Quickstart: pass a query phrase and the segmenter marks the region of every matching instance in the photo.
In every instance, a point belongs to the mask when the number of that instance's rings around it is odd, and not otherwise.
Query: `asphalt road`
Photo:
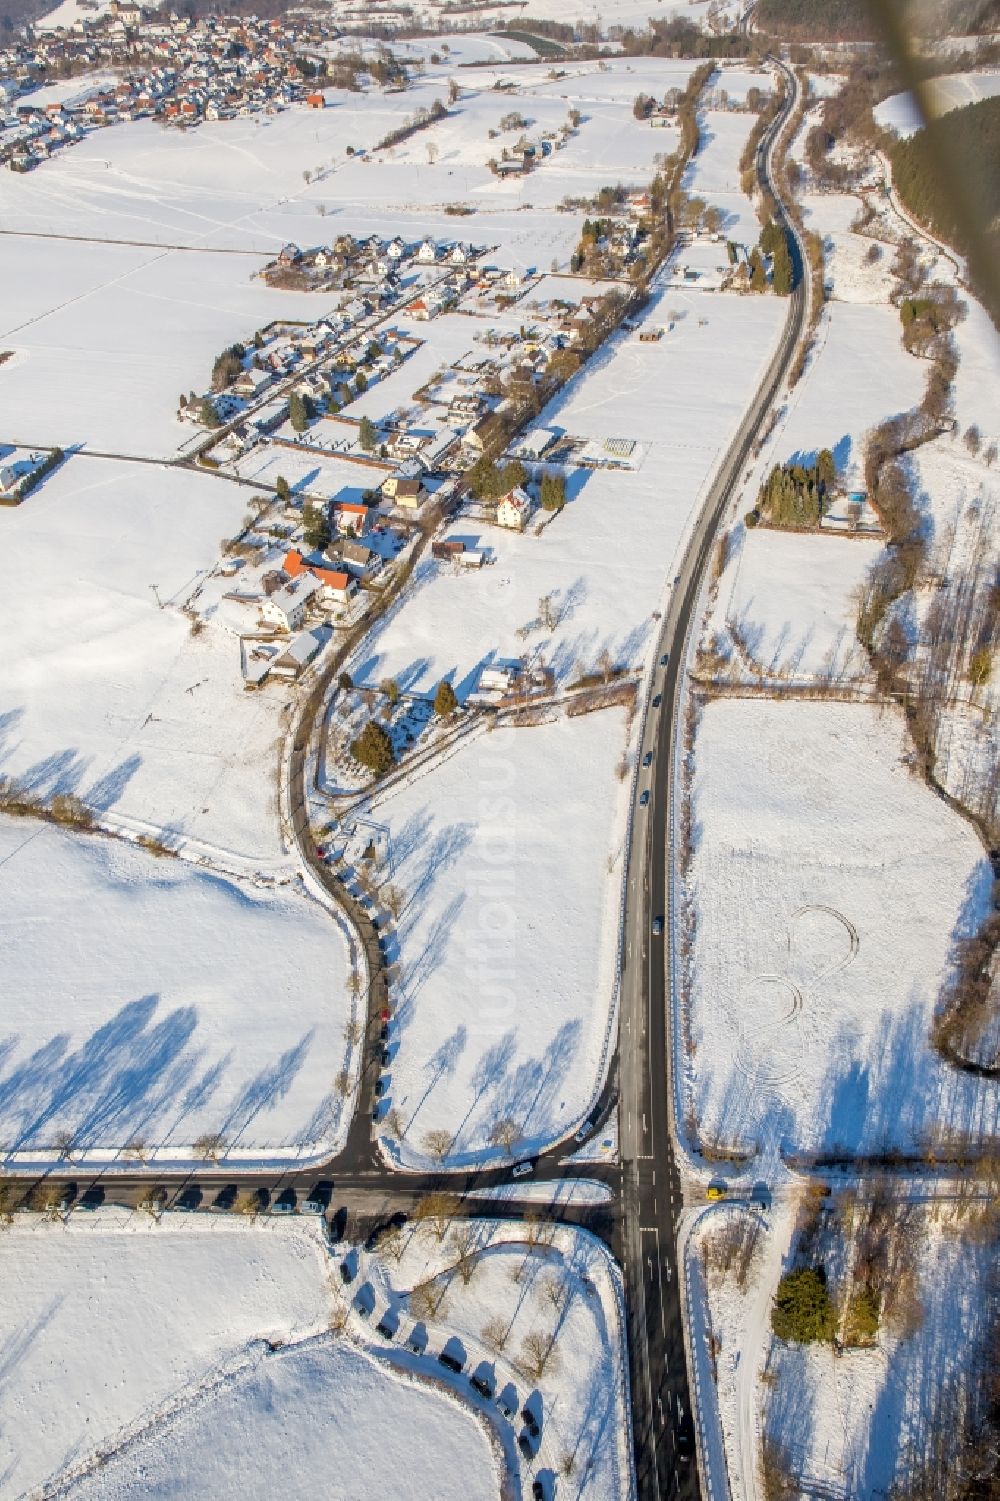
[[[685,646],[720,523],[790,363],[808,312],[801,247],[795,246],[796,284],[780,344],[717,474],[681,564],[662,624],[641,747],[626,881],[619,1073],[621,1084],[622,1231],[630,1348],[633,1423],[639,1498],[698,1497],[699,1489],[676,1250],[682,1187],[671,1134],[671,1036],[670,971],[674,963],[668,844],[672,836],[673,767],[680,722]],[[795,79],[785,68],[790,87],[786,105],[762,141],[756,166],[762,182],[772,189],[769,152],[796,104]],[[652,933],[655,919],[663,918],[662,935]]]

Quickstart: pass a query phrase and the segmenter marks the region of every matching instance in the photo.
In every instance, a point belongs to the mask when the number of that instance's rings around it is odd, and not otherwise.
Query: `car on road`
[[[664,920],[662,916],[658,916],[653,919],[652,928],[652,932],[654,936],[659,936],[663,934]]]
[[[644,807],[647,806],[650,800],[650,793],[648,789],[644,789],[640,797],[640,806]]]
[[[692,1446],[691,1435],[685,1426],[677,1431],[676,1440],[676,1450],[678,1458],[686,1462],[690,1460],[692,1453]]]
[[[660,666],[666,666],[668,662],[669,658],[669,653],[663,653],[660,658]]]
[[[295,1214],[297,1207],[297,1195],[294,1188],[288,1187],[279,1194],[272,1204],[271,1209],[272,1214]]]
[[[376,1097],[380,1098],[384,1096],[389,1086],[389,1080],[387,1076],[381,1075],[375,1082],[374,1089]]]
[[[454,1373],[461,1373],[463,1367],[463,1363],[458,1357],[446,1350],[442,1350],[438,1356],[439,1363]]]
[[[376,1330],[379,1335],[387,1341],[392,1341],[396,1331],[383,1317],[376,1325]]]
[[[330,1204],[333,1191],[333,1183],[328,1181],[319,1181],[311,1188],[307,1197],[303,1203],[302,1208],[305,1213],[320,1214],[325,1214]]]
[[[487,1376],[478,1372],[470,1377],[470,1384],[475,1391],[483,1398],[488,1400],[494,1395],[492,1386]]]
[[[645,756],[643,758],[642,765],[645,769],[650,766],[652,762],[652,750],[646,752]]]
[[[513,1169],[512,1176],[515,1179],[519,1179],[529,1175],[533,1172],[533,1163],[527,1160],[518,1163]]]
[[[710,1200],[719,1200],[727,1196],[727,1186],[723,1183],[711,1183],[707,1190],[707,1198]]]
[[[211,1207],[216,1210],[227,1211],[232,1209],[238,1196],[238,1188],[236,1184],[229,1184],[222,1187],[215,1196]]]
[[[677,574],[674,579],[674,586],[679,585],[681,576]]]
[[[661,706],[662,698],[660,694],[657,694],[652,701],[652,706],[655,710]]]

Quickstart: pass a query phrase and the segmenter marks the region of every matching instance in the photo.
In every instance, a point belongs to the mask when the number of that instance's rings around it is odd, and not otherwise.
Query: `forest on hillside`
[[[869,0],[759,0],[757,25],[767,35],[790,40],[843,41],[878,40],[881,34],[875,5]],[[906,18],[914,33],[923,36],[980,34],[996,29],[998,25],[998,0],[902,0]]]
[[[894,183],[902,201],[913,216],[965,255],[969,250],[969,227],[959,223],[948,187],[951,175],[960,175],[979,216],[979,225],[988,242],[988,252],[995,264],[1000,256],[1000,170],[1000,95],[954,110],[894,146],[891,155]],[[990,310],[995,322],[1000,321],[1000,308],[993,299]]]

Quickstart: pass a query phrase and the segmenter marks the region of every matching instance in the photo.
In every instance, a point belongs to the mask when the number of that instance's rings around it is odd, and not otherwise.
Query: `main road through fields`
[[[773,403],[804,330],[808,309],[803,256],[792,224],[796,281],[781,342],[714,480],[681,565],[661,629],[639,757],[626,884],[619,1054],[622,1179],[623,1255],[628,1313],[634,1436],[639,1497],[644,1501],[667,1497],[696,1498],[699,1492],[693,1415],[689,1393],[676,1248],[682,1191],[671,1131],[671,966],[677,962],[669,873],[674,768],[688,633],[695,621],[699,596],[719,524]],[[775,195],[770,166],[772,147],[797,102],[797,81],[783,68],[789,83],[784,106],[763,139],[756,163],[761,184]],[[657,918],[663,918],[662,934],[652,932]]]

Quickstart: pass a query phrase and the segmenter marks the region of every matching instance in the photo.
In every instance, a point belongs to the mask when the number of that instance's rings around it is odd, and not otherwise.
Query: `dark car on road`
[[[666,666],[668,662],[669,657],[669,653],[664,653],[660,658],[660,666]]]
[[[646,789],[641,793],[640,800],[640,806],[644,807],[649,804],[650,797],[650,793],[648,789]]]
[[[642,765],[645,769],[650,766],[652,762],[652,750],[646,752],[645,756],[643,758]]]
[[[654,936],[659,936],[663,934],[664,920],[662,916],[658,916],[653,919],[652,928],[652,932]]]
[[[438,1359],[441,1364],[454,1373],[460,1373],[463,1368],[462,1361],[445,1349],[439,1353]]]
[[[661,706],[662,698],[660,694],[657,694],[652,701],[652,708],[657,709]]]
[[[532,1436],[527,1430],[523,1430],[518,1437],[518,1446],[525,1458],[530,1460],[534,1458],[536,1450],[535,1444]]]

